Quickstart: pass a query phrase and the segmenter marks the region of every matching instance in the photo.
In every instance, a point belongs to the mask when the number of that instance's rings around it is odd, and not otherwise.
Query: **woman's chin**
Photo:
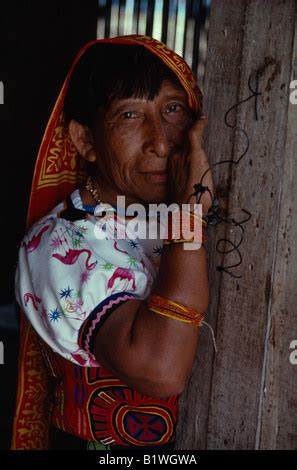
[[[158,190],[153,190],[149,191],[145,198],[145,201],[148,203],[155,203],[153,204],[163,203],[166,201],[167,197],[166,185],[162,188],[158,188]]]

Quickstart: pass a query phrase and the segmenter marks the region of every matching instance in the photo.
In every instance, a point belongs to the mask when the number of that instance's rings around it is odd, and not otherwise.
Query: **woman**
[[[128,36],[89,43],[79,54],[65,82],[46,130],[37,161],[33,180],[28,219],[29,229],[21,245],[16,280],[16,297],[34,330],[23,317],[19,388],[13,448],[143,448],[173,448],[175,437],[177,399],[187,383],[196,352],[199,328],[208,304],[208,286],[205,248],[189,252],[169,234],[166,240],[136,240],[126,231],[124,239],[98,239],[96,228],[100,214],[107,204],[122,229],[121,215],[117,209],[117,196],[125,196],[125,207],[140,203],[146,208],[152,203],[190,203],[194,187],[209,167],[206,155],[201,146],[203,128],[206,120],[201,117],[202,97],[189,69],[182,59],[160,42],[145,36]],[[200,190],[203,215],[207,214],[212,202],[212,179],[209,171]],[[49,440],[49,420],[54,429]]]

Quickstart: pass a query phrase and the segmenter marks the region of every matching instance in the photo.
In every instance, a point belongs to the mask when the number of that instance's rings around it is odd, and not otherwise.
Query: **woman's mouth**
[[[159,171],[147,172],[143,172],[142,174],[146,180],[147,181],[150,183],[163,183],[167,181],[167,172],[166,170],[164,171]]]

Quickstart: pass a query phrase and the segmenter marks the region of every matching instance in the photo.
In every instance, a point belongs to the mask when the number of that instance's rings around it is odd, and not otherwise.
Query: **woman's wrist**
[[[196,208],[198,203],[197,202],[188,202],[188,204],[185,200],[184,202],[179,202],[177,203],[180,207],[182,210],[182,204],[187,204],[187,210],[191,211],[189,212],[193,212],[197,213]],[[203,217],[207,214],[210,209],[212,205],[209,201],[206,202],[200,201],[199,204],[201,204],[202,208],[201,212],[201,216]]]

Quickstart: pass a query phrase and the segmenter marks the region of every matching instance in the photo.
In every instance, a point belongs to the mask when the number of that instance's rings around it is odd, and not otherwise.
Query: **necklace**
[[[91,176],[88,176],[86,183],[85,188],[88,192],[90,192],[94,200],[97,204],[100,204],[102,202],[99,196],[98,190],[96,186],[96,182],[94,180]]]

